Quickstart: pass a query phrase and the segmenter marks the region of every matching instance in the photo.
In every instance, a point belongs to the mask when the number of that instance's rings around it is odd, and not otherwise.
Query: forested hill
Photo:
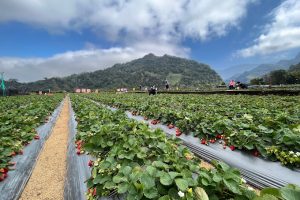
[[[92,88],[90,89],[98,88],[109,89],[123,87],[134,88],[132,87],[138,88],[140,85],[145,86],[150,86],[155,85],[160,87],[164,85],[164,80],[167,79],[172,87],[178,86],[181,87],[198,87],[204,84],[211,84],[216,85],[221,83],[222,81],[221,77],[212,69],[207,65],[195,61],[172,56],[166,55],[160,57],[152,54],[148,54],[142,58],[134,60],[130,62],[122,64],[118,64],[106,69],[88,73],[76,74],[62,78],[51,78],[44,80],[23,84],[21,85],[22,89],[39,90],[44,90],[48,89],[55,90],[65,90],[70,91],[77,87],[82,88]]]
[[[254,85],[267,84],[277,85],[282,84],[300,84],[300,63],[298,63],[298,64],[290,66],[291,67],[287,70],[279,69],[281,70],[274,70],[260,78],[256,78],[251,80],[250,83]]]
[[[294,65],[300,62],[300,51],[296,56],[295,58],[288,60],[281,60],[274,64],[262,64],[248,71],[246,71],[241,74],[237,74],[231,77],[227,80],[225,81],[227,82],[230,80],[234,80],[243,82],[248,83],[251,79],[255,78],[259,78],[266,74],[270,73],[271,71],[283,69],[284,70],[288,70],[289,66]]]

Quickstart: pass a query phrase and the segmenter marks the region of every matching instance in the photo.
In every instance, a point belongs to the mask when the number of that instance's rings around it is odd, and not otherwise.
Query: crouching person
[[[157,93],[157,88],[154,86],[152,86],[148,91],[149,95],[156,95]]]

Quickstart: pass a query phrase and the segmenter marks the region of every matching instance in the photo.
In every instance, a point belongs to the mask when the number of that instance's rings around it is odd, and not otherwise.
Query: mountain
[[[300,63],[299,63],[295,65],[291,65],[288,70],[281,69],[272,71],[269,73],[260,78],[255,78],[250,80],[250,84],[254,85],[269,84],[275,85],[286,84],[300,84]]]
[[[252,69],[241,74],[233,75],[235,76],[230,77],[227,81],[232,79],[233,80],[234,80],[247,83],[252,79],[254,78],[261,77],[266,74],[272,71],[280,69],[284,69],[286,70],[292,65],[294,65],[300,62],[300,52],[296,57],[290,60],[282,60],[274,64],[262,64]]]
[[[19,89],[30,91],[43,90],[64,90],[71,91],[75,88],[91,88],[110,89],[122,87],[137,88],[141,85],[149,87],[153,85],[160,87],[164,87],[164,80],[168,80],[171,87],[198,87],[204,84],[218,84],[222,83],[221,77],[207,65],[192,60],[166,55],[160,57],[153,54],[148,54],[142,58],[134,60],[130,62],[122,64],[117,64],[107,69],[73,75],[61,78],[51,78],[29,83],[24,83]]]
[[[290,66],[288,70],[289,72],[293,73],[294,72],[298,72],[299,74],[300,70],[300,63],[298,63],[298,64]]]
[[[235,75],[239,75],[246,71],[248,71],[256,67],[258,65],[256,64],[239,64],[241,65],[237,65],[233,66],[223,69],[216,70],[220,75],[223,79],[224,80],[226,80]]]

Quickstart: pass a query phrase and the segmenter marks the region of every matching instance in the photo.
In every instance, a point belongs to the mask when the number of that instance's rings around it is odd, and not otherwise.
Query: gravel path
[[[45,199],[49,200],[52,199],[58,200],[63,199],[64,185],[66,170],[66,161],[67,151],[68,135],[69,131],[68,127],[69,117],[69,100],[66,98],[61,112],[54,127],[50,136],[46,142],[39,156],[38,160],[31,176],[21,196],[20,200],[36,200]]]

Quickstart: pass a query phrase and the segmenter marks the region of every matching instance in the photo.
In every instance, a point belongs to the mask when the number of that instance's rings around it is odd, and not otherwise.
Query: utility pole
[[[6,89],[4,79],[4,72],[1,72],[1,87],[3,95],[4,97],[5,95],[5,91]]]

